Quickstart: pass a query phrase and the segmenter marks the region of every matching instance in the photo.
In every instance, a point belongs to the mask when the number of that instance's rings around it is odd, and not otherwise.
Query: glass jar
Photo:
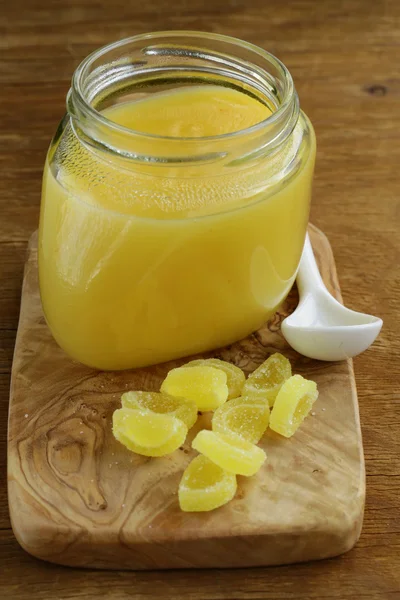
[[[235,341],[258,329],[276,310],[287,295],[295,279],[307,227],[315,153],[315,138],[309,119],[301,112],[291,76],[283,64],[266,51],[240,40],[214,34],[190,32],[164,32],[138,36],[106,46],[87,57],[75,71],[67,100],[67,111],[50,146],[44,172],[39,235],[39,272],[41,296],[46,319],[56,341],[71,357],[98,369],[123,369],[148,365],[217,348]],[[107,110],[121,102],[153,97],[157,93],[195,85],[217,85],[236,90],[268,106],[273,113],[261,122],[232,133],[203,137],[171,137],[131,130],[106,118]]]

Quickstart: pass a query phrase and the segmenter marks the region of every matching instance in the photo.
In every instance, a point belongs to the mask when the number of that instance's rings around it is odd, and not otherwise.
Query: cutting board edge
[[[155,540],[123,544],[125,552],[121,554],[121,545],[117,554],[111,551],[113,539],[109,548],[100,547],[94,560],[83,558],[91,555],[91,550],[94,540],[87,535],[88,531],[78,530],[71,541],[71,530],[61,528],[56,537],[65,535],[68,539],[64,548],[55,553],[41,551],[37,544],[38,539],[54,538],[54,527],[50,526],[46,533],[46,526],[38,529],[30,520],[30,526],[25,527],[22,534],[20,528],[15,527],[14,519],[11,519],[12,529],[19,544],[28,553],[37,559],[54,564],[78,568],[121,570],[181,569],[238,568],[285,565],[325,559],[341,555],[351,550],[359,540],[362,528],[364,505],[363,500],[358,511],[346,524],[341,531],[321,528],[314,528],[307,531],[289,531],[278,533],[264,533],[234,536],[227,535],[219,537],[179,539],[174,542],[158,541],[161,549],[159,558],[149,558],[154,550]],[[236,547],[234,557],[238,560],[232,560],[232,553],[225,552],[227,545]],[[30,541],[29,529],[32,536],[32,545]],[[79,546],[79,553],[75,552]]]

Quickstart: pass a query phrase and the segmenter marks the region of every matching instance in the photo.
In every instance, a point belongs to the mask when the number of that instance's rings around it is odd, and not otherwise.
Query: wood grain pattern
[[[22,546],[37,557],[66,565],[131,569],[253,566],[296,562],[327,557],[343,553],[353,546],[360,533],[365,496],[364,469],[356,392],[351,362],[325,363],[305,359],[290,349],[280,333],[280,322],[298,303],[294,292],[273,319],[253,335],[212,355],[232,361],[248,373],[275,351],[281,351],[290,358],[295,371],[317,380],[320,396],[313,413],[294,437],[286,440],[269,430],[261,442],[269,458],[255,478],[239,478],[239,490],[234,500],[223,508],[206,514],[187,514],[179,510],[177,488],[184,468],[197,453],[191,449],[191,441],[199,429],[210,426],[210,412],[201,415],[182,448],[164,458],[150,459],[133,454],[113,439],[111,428],[112,413],[120,404],[120,393],[128,389],[158,390],[168,370],[186,361],[176,361],[143,369],[120,372],[101,372],[86,367],[68,358],[53,340],[42,315],[37,278],[37,235],[31,240],[22,293],[21,313],[13,364],[10,403],[8,470],[10,511],[14,533]],[[324,280],[340,300],[340,295],[333,258],[327,239],[316,228],[311,228],[313,243]]]
[[[400,162],[400,44],[400,3],[396,0],[200,0],[149,0],[145,3],[122,0],[15,0],[1,3],[0,28],[0,290],[0,596],[14,600],[41,600],[50,593],[56,600],[129,599],[242,600],[398,600],[400,588],[400,393],[400,238],[398,234],[400,207],[398,166]],[[326,232],[333,247],[345,303],[359,311],[376,313],[384,319],[384,328],[373,348],[354,360],[360,408],[367,476],[366,510],[361,538],[354,549],[339,558],[293,566],[217,571],[112,572],[69,569],[36,560],[22,550],[10,530],[6,481],[6,447],[9,383],[27,238],[37,226],[42,170],[47,147],[61,117],[73,69],[87,53],[108,42],[144,31],[189,28],[234,35],[261,45],[282,59],[292,72],[303,108],[315,125],[318,147],[311,220]]]

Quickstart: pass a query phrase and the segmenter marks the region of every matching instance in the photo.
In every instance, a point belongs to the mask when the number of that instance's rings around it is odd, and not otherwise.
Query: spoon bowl
[[[328,361],[334,361],[341,360],[356,356],[365,350],[374,342],[380,331],[383,323],[380,318],[351,310],[345,307],[332,296],[326,288],[320,275],[315,259],[308,233],[307,234],[297,276],[297,282],[300,300],[296,310],[282,322],[281,329],[285,338],[292,348],[304,355],[311,358]]]

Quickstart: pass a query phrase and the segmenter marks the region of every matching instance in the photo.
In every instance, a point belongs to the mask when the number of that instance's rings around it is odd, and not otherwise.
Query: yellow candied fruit
[[[227,376],[228,396],[228,400],[239,397],[241,394],[245,380],[245,374],[240,368],[233,364],[216,358],[211,358],[207,359],[196,359],[184,365],[185,367],[202,366],[209,366],[220,369],[225,372]]]
[[[258,442],[266,431],[269,422],[270,410],[268,404],[257,399],[245,398],[237,398],[227,402],[216,410],[212,419],[212,428],[215,432],[229,435],[233,433],[254,444]]]
[[[182,420],[168,414],[160,414],[151,412],[148,410],[141,410],[125,408],[117,409],[113,414],[113,433],[115,438],[129,449],[134,452],[145,456],[156,457],[164,456],[173,452],[184,443],[188,430]]]
[[[178,493],[180,506],[183,511],[190,512],[201,512],[213,510],[227,503],[234,497],[237,487],[236,477],[234,473],[227,472],[203,455],[200,455],[193,459],[184,472],[179,487]]]
[[[225,470],[232,473],[248,476],[254,475],[260,469],[266,458],[265,452],[257,446],[234,434],[228,435],[207,430],[202,430],[197,434],[192,443],[192,447],[200,453],[206,456],[213,462]]]
[[[253,372],[249,376],[244,385],[242,393],[244,397],[249,396],[261,400],[268,401],[270,407],[272,407],[279,391],[282,385],[292,374],[291,366],[289,360],[279,353],[276,353],[272,355]]]
[[[206,411],[214,410],[225,402],[228,396],[227,378],[226,373],[219,369],[208,366],[203,366],[185,367],[172,369],[168,374],[161,387],[161,392],[180,397],[186,398],[195,402],[199,410]]]
[[[294,375],[287,380],[282,386],[277,396],[270,418],[270,428],[276,432],[286,437],[291,437],[301,424],[311,409],[318,396],[317,386],[314,381],[307,380],[299,375]]]
[[[122,407],[133,409],[148,410],[156,413],[167,414],[179,418],[184,422],[188,429],[193,426],[197,419],[198,413],[197,406],[193,401],[168,395],[164,393],[141,391],[130,391],[123,394],[121,398]]]

